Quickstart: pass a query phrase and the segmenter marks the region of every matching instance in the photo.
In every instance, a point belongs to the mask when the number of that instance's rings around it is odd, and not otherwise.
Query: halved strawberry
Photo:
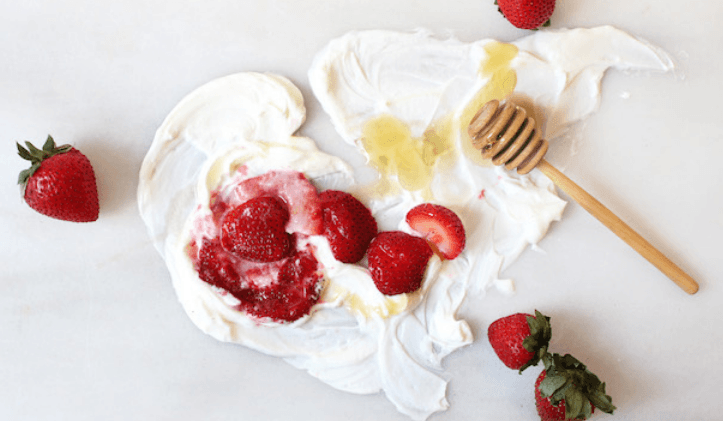
[[[306,177],[303,173],[295,171],[275,170],[242,181],[235,187],[228,198],[224,198],[230,206],[235,206],[257,197],[266,196],[273,196],[283,200],[289,212],[289,220],[285,230],[289,232],[296,232],[309,235],[321,235],[323,228],[323,218],[318,193],[315,187]]]
[[[465,246],[466,240],[466,234],[462,223],[458,215],[451,210],[443,206],[429,203],[424,203],[413,208],[406,214],[406,221],[410,228],[423,237],[433,245],[445,259],[451,260],[455,258],[461,253]]]
[[[256,262],[271,262],[279,260],[289,255],[291,247],[291,241],[290,234],[286,232],[286,225],[289,220],[289,213],[284,202],[275,197],[264,196],[249,200],[226,213],[221,224],[220,241],[224,249],[240,258]]]
[[[324,226],[323,234],[329,242],[333,254],[336,259],[345,263],[356,263],[362,259],[371,241],[377,233],[377,224],[369,209],[351,194],[335,190],[326,190],[319,195],[323,212]]]
[[[420,288],[428,262],[433,253],[430,247],[424,239],[399,231],[385,231],[378,234],[372,241],[368,250],[368,266],[373,280],[378,290],[384,294],[391,295],[413,292]]]

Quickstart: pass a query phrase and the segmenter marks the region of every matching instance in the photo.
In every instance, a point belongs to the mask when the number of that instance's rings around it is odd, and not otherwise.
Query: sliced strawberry
[[[466,238],[464,227],[459,217],[451,210],[443,206],[429,203],[424,203],[411,209],[406,216],[406,221],[410,228],[419,234],[432,244],[441,254],[446,259],[450,260],[455,258],[461,253],[465,246]]]
[[[328,240],[335,259],[345,263],[356,263],[362,259],[371,241],[377,233],[377,224],[369,209],[352,195],[345,192],[334,190],[326,190],[319,195],[323,212],[324,226],[323,234]]]
[[[412,292],[420,288],[428,262],[433,253],[431,249],[425,240],[400,231],[385,231],[378,234],[372,241],[368,250],[368,265],[372,279],[380,292],[387,295],[393,295]]]
[[[236,206],[256,197],[265,196],[272,196],[280,198],[285,202],[290,216],[286,228],[287,232],[296,232],[309,235],[320,235],[323,230],[323,219],[320,200],[316,189],[303,173],[294,171],[271,171],[262,175],[243,180],[238,184],[228,198],[224,198],[230,206]]]
[[[286,232],[286,225],[289,219],[289,213],[284,203],[278,198],[265,196],[252,199],[229,211],[224,217],[221,225],[220,240],[224,249],[240,258],[256,262],[271,262],[279,260],[289,255],[290,251],[290,234]]]

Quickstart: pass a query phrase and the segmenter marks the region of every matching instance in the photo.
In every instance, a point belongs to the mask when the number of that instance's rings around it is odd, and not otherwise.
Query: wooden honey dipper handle
[[[687,274],[601,203],[558,170],[543,158],[548,146],[536,130],[534,120],[526,115],[524,109],[508,102],[501,107],[498,101],[494,100],[486,104],[471,121],[469,131],[473,144],[482,151],[483,156],[491,159],[496,166],[504,164],[507,169],[517,168],[518,173],[524,174],[536,167],[586,210],[667,276],[688,294],[695,294],[699,288],[698,284]]]

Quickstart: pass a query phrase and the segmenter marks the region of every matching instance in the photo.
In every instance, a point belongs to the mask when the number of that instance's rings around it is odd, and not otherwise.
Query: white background
[[[405,420],[382,395],[360,396],[339,392],[281,361],[237,346],[217,342],[194,327],[178,304],[162,259],[152,246],[138,213],[135,194],[142,160],[162,119],[185,94],[211,79],[240,71],[276,72],[290,78],[304,93],[309,115],[301,133],[316,139],[322,148],[361,166],[364,160],[339,139],[311,93],[306,73],[314,54],[330,40],[350,30],[379,28],[409,30],[421,27],[466,41],[488,38],[511,41],[530,32],[514,29],[498,14],[492,0],[306,0],[175,0],[31,0],[1,2],[0,16],[0,236],[0,420]],[[560,0],[553,18],[553,28],[613,25],[664,48],[677,63],[676,74],[642,76],[610,71],[603,80],[603,99],[599,112],[577,128],[575,150],[565,143],[553,144],[547,159],[609,207],[701,283],[701,290],[689,297],[575,203],[569,203],[561,222],[554,223],[547,237],[501,275],[515,279],[518,293],[508,298],[495,291],[467,305],[461,315],[469,320],[477,341],[444,360],[451,408],[430,420],[535,420],[532,390],[538,368],[520,375],[501,366],[485,338],[486,328],[496,317],[537,308],[553,318],[553,351],[576,355],[605,381],[618,409],[614,416],[595,414],[595,419],[638,420],[720,420],[723,330],[720,326],[723,218],[722,190],[723,120],[719,106],[722,87],[723,6],[717,2]],[[15,153],[15,142],[29,140],[40,145],[48,134],[83,151],[95,166],[101,203],[100,220],[87,225],[51,220],[32,211],[21,201],[15,179],[25,164]]]

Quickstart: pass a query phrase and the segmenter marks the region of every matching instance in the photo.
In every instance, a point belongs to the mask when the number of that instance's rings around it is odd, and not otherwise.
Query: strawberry
[[[229,211],[224,217],[221,225],[220,236],[221,245],[229,252],[240,258],[256,262],[271,262],[279,260],[289,255],[291,247],[291,235],[284,230],[289,219],[289,213],[283,201],[275,197],[261,196],[247,201]]]
[[[253,198],[264,196],[273,196],[281,199],[286,205],[290,216],[286,227],[287,231],[310,235],[321,235],[323,228],[323,220],[320,201],[316,187],[310,182],[302,172],[295,171],[273,170],[258,176],[243,180],[234,188],[230,196],[225,198],[231,206],[239,205]]]
[[[550,26],[550,19],[555,7],[555,0],[498,0],[494,3],[498,4],[499,10],[511,24],[518,28],[525,29],[536,29],[541,26]]]
[[[369,209],[352,195],[345,192],[334,190],[326,190],[319,195],[323,212],[324,228],[323,234],[328,241],[335,258],[343,263],[356,263],[362,259],[371,241],[377,233],[377,224]]]
[[[95,175],[91,164],[87,157],[70,145],[56,146],[52,137],[49,135],[42,149],[38,149],[29,142],[26,142],[27,149],[17,144],[18,154],[23,158],[31,162],[31,167],[21,172],[18,181],[23,188],[23,196],[26,203],[33,209],[42,214],[57,219],[75,222],[91,222],[98,219],[99,211],[99,203]]]
[[[406,221],[412,230],[419,234],[432,244],[442,257],[449,260],[456,258],[462,251],[465,247],[466,237],[464,227],[459,217],[451,210],[443,206],[429,203],[424,203],[413,208],[406,214]]]
[[[606,413],[612,414],[615,408],[612,403],[611,397],[605,393],[605,384],[583,364],[578,360],[570,355],[548,354],[545,358],[545,368],[538,377],[535,383],[535,397],[537,411],[542,421],[587,420],[596,408]]]
[[[305,251],[296,253],[285,260],[278,273],[277,282],[257,291],[254,301],[248,306],[247,311],[251,314],[261,318],[268,317],[278,321],[294,321],[309,313],[312,307],[319,299],[321,288],[320,282],[323,278],[320,271],[318,262],[311,252]]]
[[[199,274],[199,278],[208,283],[217,287],[228,291],[234,294],[239,284],[239,275],[236,269],[234,260],[221,246],[217,240],[204,239],[198,252],[198,261],[196,268]]]
[[[378,290],[384,294],[391,295],[413,292],[420,288],[428,262],[433,253],[431,249],[425,240],[400,231],[385,231],[378,234],[372,241],[368,250],[368,266],[373,280]]]
[[[288,322],[296,320],[309,313],[314,304],[319,300],[322,276],[319,270],[319,264],[310,251],[294,251],[289,257],[270,263],[248,263],[224,250],[217,239],[204,239],[194,263],[201,280],[225,291],[239,300],[238,309],[259,319],[268,318],[278,322]]]
[[[550,318],[535,310],[535,316],[522,313],[515,314],[498,319],[491,324],[488,329],[488,338],[491,345],[497,355],[506,366],[512,369],[519,370],[520,373],[529,366],[537,365],[542,358],[547,354],[548,347],[551,336]]]

